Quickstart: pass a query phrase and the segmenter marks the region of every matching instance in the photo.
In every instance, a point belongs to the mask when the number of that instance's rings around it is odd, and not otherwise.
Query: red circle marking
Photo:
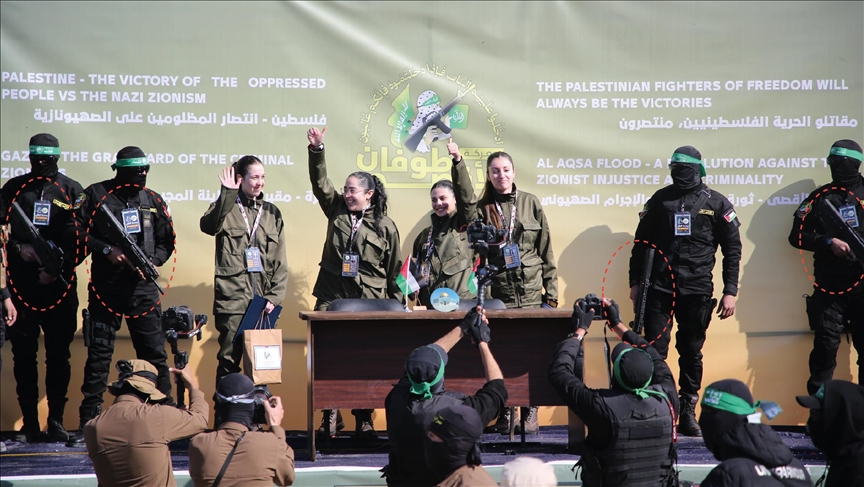
[[[671,326],[674,315],[675,305],[677,293],[677,287],[675,281],[674,273],[668,259],[660,248],[656,245],[644,239],[634,239],[632,242],[628,241],[618,247],[607,262],[603,275],[601,289],[601,299],[605,298],[605,287],[608,271],[613,261],[623,249],[631,244],[640,244],[649,245],[657,251],[663,259],[670,274],[672,286],[672,302],[668,320],[666,324],[659,334],[647,343],[652,344],[658,339],[662,337]]]
[[[838,291],[826,289],[816,282],[815,277],[808,269],[805,259],[804,250],[801,248],[803,244],[803,233],[804,222],[809,215],[812,208],[817,202],[817,200],[830,191],[838,191],[845,192],[854,197],[859,205],[862,205],[862,200],[851,191],[843,187],[836,186],[826,187],[821,191],[805,202],[811,207],[801,219],[801,223],[798,230],[799,231],[798,240],[799,254],[801,258],[802,267],[815,288],[830,295],[842,295],[850,292],[864,280],[864,273],[862,273],[854,283],[847,289]]]
[[[77,283],[76,265],[73,269],[72,277],[66,288],[56,302],[46,308],[39,308],[28,303],[17,289],[7,266],[6,273],[8,281],[8,286],[22,304],[31,310],[39,312],[43,312],[53,309],[63,301],[68,294],[72,286]],[[40,176],[34,176],[24,182],[18,190],[14,194],[10,203],[10,207],[16,200],[24,189],[29,185],[37,181],[43,180],[50,182],[59,188],[71,210],[69,211],[73,211],[73,201],[63,188],[56,181],[52,181],[46,177]],[[73,215],[72,220],[76,228],[75,233],[76,237],[75,242],[75,256],[80,250],[80,233],[77,221]],[[8,223],[10,216],[7,211],[6,219],[4,221],[4,225]]]
[[[154,310],[162,301],[161,295],[155,304],[149,309],[142,313],[134,315],[124,315],[113,310],[102,298],[99,294],[92,280],[92,275],[88,268],[87,272],[89,276],[88,285],[93,292],[96,298],[108,311],[116,316],[134,319],[145,316]],[[106,193],[96,205],[88,221],[84,244],[86,246],[89,239],[89,235],[95,213],[109,195],[122,188],[140,188],[140,185],[127,183],[114,187]],[[174,246],[172,268],[168,278],[169,284],[165,287],[166,292],[171,286],[176,268],[177,252],[176,243],[176,232],[174,231],[173,220],[169,220]],[[170,217],[165,203],[159,195],[149,188],[144,187],[140,189],[150,193],[158,202],[162,206],[162,210]]]

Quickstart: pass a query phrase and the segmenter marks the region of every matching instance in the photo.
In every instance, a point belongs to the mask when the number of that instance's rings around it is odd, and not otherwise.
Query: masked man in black
[[[611,389],[590,389],[580,380],[581,372],[577,370],[583,338],[591,325],[594,315],[593,311],[585,311],[576,303],[573,316],[575,331],[559,344],[549,370],[549,379],[553,387],[570,408],[587,426],[586,450],[577,465],[582,467],[582,485],[589,487],[610,487],[628,485],[677,486],[672,467],[675,459],[674,432],[674,420],[678,405],[675,395],[675,384],[670,370],[659,353],[640,336],[621,323],[618,305],[613,301],[603,299],[603,313],[611,328],[623,341],[612,350],[613,378]]]
[[[507,394],[502,373],[489,348],[490,332],[485,316],[475,309],[467,313],[461,324],[434,343],[416,349],[409,355],[405,365],[405,375],[386,397],[385,404],[390,444],[389,465],[384,468],[389,486],[430,486],[443,479],[442,472],[433,471],[424,459],[423,442],[429,425],[436,412],[448,406],[464,405],[475,409],[482,419],[481,428],[500,414],[507,399]],[[486,374],[486,384],[472,396],[444,389],[444,373],[448,358],[448,353],[464,335],[470,335],[478,347]]]
[[[75,268],[76,239],[83,241],[84,231],[74,226],[74,211],[82,204],[83,190],[79,183],[59,172],[58,163],[61,153],[58,140],[52,134],[36,134],[30,140],[31,172],[11,179],[3,186],[0,224],[11,222],[11,234],[7,245],[9,284],[13,303],[19,314],[16,325],[7,329],[12,348],[18,399],[23,416],[23,426],[18,441],[36,441],[41,430],[38,414],[39,399],[37,361],[40,334],[44,333],[46,360],[46,392],[49,408],[47,437],[51,441],[66,441],[68,437],[63,422],[68,386],[71,377],[70,348],[77,326],[78,301]],[[26,238],[26,228],[12,220],[13,202],[17,203],[42,237],[62,251],[63,256],[59,263],[59,275],[50,275],[33,245]]]
[[[657,191],[644,206],[635,235],[636,243],[632,251],[629,270],[631,300],[635,303],[641,291],[639,283],[647,249],[654,245],[663,254],[655,257],[651,274],[652,287],[648,292],[644,327],[646,340],[656,348],[662,358],[666,358],[671,335],[673,310],[678,324],[676,335],[676,348],[679,354],[679,390],[681,411],[677,432],[687,436],[701,436],[695,414],[703,374],[702,349],[716,301],[714,297],[713,272],[718,244],[723,254],[722,273],[724,285],[718,311],[720,319],[731,317],[735,311],[741,253],[740,222],[730,201],[720,193],[709,188],[701,179],[706,173],[699,151],[689,145],[675,149],[670,164],[672,184]]]
[[[742,382],[732,378],[715,382],[706,388],[702,402],[702,411],[699,419],[706,447],[721,463],[713,469],[702,483],[700,487],[809,487],[813,485],[808,471],[770,426],[761,422],[760,405],[769,413],[771,409],[753,400],[750,389]]]
[[[112,167],[117,171],[115,178],[90,185],[85,191],[85,201],[76,216],[80,225],[87,229],[86,252],[92,254],[92,282],[90,286],[88,307],[92,323],[85,323],[85,332],[90,338],[82,391],[84,397],[79,410],[81,429],[66,445],[70,447],[83,446],[83,425],[101,412],[102,396],[105,391],[114,348],[114,341],[124,316],[138,359],[149,361],[158,370],[157,389],[167,396],[166,403],[173,404],[165,347],[165,336],[161,324],[160,294],[155,284],[145,279],[143,273],[132,266],[130,260],[116,242],[110,241],[95,222],[98,204],[105,205],[130,235],[154,266],[159,267],[168,261],[174,249],[174,237],[171,218],[162,197],[145,186],[150,166],[146,154],[139,148],[130,146],[120,150]]]
[[[427,465],[434,474],[438,487],[497,487],[495,480],[483,469],[480,448],[485,423],[475,409],[466,405],[456,404],[444,408],[436,413],[427,427],[428,433],[424,439],[423,447]]]
[[[813,444],[824,453],[827,463],[827,476],[824,487],[864,487],[864,386],[841,380],[827,380],[813,396],[797,396],[796,400],[802,406],[811,410],[807,425]]]
[[[860,239],[864,239],[864,179],[859,171],[863,158],[860,144],[850,140],[839,140],[833,144],[827,159],[832,177],[831,183],[818,187],[796,211],[789,239],[790,245],[814,253],[814,272],[815,282],[812,296],[806,297],[806,308],[810,329],[815,332],[813,349],[809,359],[810,378],[807,383],[808,394],[814,394],[824,382],[833,377],[841,333],[845,327],[851,334],[854,347],[858,351],[859,383],[864,382],[864,358],[864,284],[864,255],[855,255],[846,236],[819,218],[824,205],[833,205]]]

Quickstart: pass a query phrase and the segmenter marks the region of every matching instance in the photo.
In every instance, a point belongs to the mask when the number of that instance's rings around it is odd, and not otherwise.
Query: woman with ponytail
[[[486,162],[487,178],[483,192],[478,201],[479,210],[485,222],[505,232],[497,252],[490,252],[488,262],[499,269],[491,285],[491,297],[502,300],[508,308],[558,307],[558,279],[548,222],[539,200],[535,195],[517,189],[515,182],[515,168],[511,155],[500,151],[489,155]],[[526,433],[537,433],[537,407],[531,407],[526,420]],[[493,429],[502,433],[507,430],[509,407],[505,409]],[[454,178],[454,184],[459,184],[458,178]]]
[[[327,232],[318,276],[312,292],[316,299],[315,310],[326,310],[332,301],[342,298],[393,299],[402,300],[403,296],[396,282],[402,263],[400,237],[394,222],[387,215],[387,194],[379,178],[366,172],[353,172],[347,178],[340,194],[327,176],[323,139],[327,129],[320,130],[313,127],[307,133],[310,177],[313,193],[328,220]],[[360,437],[377,437],[372,425],[371,410],[353,410],[357,423],[356,431]],[[329,435],[344,427],[336,411],[325,410],[331,417]],[[324,433],[323,426],[318,433]]]

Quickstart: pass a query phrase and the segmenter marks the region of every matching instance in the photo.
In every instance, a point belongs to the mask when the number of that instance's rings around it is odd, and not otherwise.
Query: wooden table
[[[307,321],[308,446],[311,459],[316,459],[316,435],[313,411],[325,409],[383,408],[386,396],[404,373],[404,362],[413,349],[434,342],[458,325],[466,312],[458,311],[447,313],[430,310],[409,312],[357,312],[337,311],[301,312],[299,317]],[[503,373],[508,393],[507,406],[556,406],[565,404],[549,384],[547,371],[557,344],[573,330],[571,321],[572,309],[526,309],[490,310],[486,312],[492,330],[490,348]],[[473,395],[486,381],[479,353],[466,336],[450,352],[444,380],[446,389]],[[570,447],[580,447],[585,437],[585,425],[570,411],[569,416]]]

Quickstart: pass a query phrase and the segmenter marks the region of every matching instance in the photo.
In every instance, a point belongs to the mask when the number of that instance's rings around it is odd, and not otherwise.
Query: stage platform
[[[319,442],[317,460],[312,462],[306,452],[306,432],[288,431],[288,442],[294,448],[296,456],[297,486],[321,486],[325,487],[386,485],[378,470],[387,463],[388,444],[385,432],[375,441],[355,441],[351,433],[341,433],[327,446]],[[68,448],[59,443],[21,444],[9,441],[11,432],[1,435],[6,442],[7,452],[0,455],[0,487],[13,486],[33,487],[52,486],[97,486],[96,478],[85,449]],[[565,426],[541,427],[540,434],[527,437],[525,444],[509,441],[509,437],[493,434],[484,435],[484,466],[496,480],[500,480],[501,465],[517,456],[527,455],[539,458],[554,465],[561,486],[579,486],[571,469],[580,457],[567,452],[567,432]],[[681,437],[678,444],[678,469],[682,480],[700,482],[717,463],[699,438]],[[824,458],[801,429],[777,431],[797,457],[808,467],[814,480],[824,471]],[[173,469],[179,486],[193,486],[188,474],[187,440],[171,443]]]

